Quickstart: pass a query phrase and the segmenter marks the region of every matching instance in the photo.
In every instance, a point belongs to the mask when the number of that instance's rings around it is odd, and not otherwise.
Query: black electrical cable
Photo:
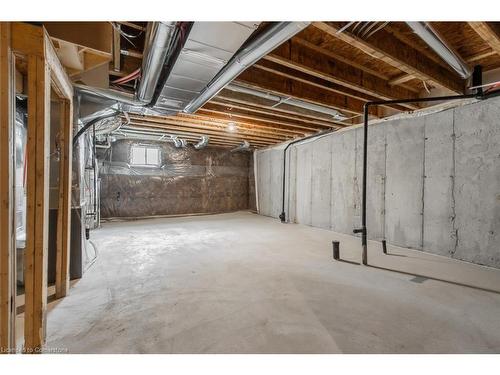
[[[100,116],[96,118],[91,120],[82,127],[76,134],[73,138],[73,146],[75,146],[80,136],[86,132],[90,127],[94,125],[98,122],[107,118],[113,117],[118,115],[122,112],[118,111],[116,111],[109,114]]]

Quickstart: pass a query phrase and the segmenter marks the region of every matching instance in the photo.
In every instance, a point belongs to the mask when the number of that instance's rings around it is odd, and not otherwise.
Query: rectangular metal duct
[[[181,51],[172,69],[155,107],[167,110],[176,110],[181,111],[194,99],[198,96],[240,48],[249,37],[258,27],[259,22],[195,22]]]

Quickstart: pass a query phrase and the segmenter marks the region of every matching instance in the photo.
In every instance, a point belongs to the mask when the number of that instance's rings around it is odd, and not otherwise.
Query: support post
[[[477,64],[474,68],[472,78],[472,86],[474,87],[480,86],[483,84],[482,75],[482,66]],[[476,94],[478,95],[482,95],[483,93],[483,89],[482,87],[478,87],[476,90]]]
[[[16,348],[15,339],[15,309],[16,281],[15,272],[16,268],[14,210],[14,152],[13,137],[14,117],[14,93],[13,72],[14,60],[11,48],[11,24],[7,22],[0,22],[0,353],[8,353]]]
[[[25,265],[25,335],[24,352],[29,353],[40,353],[45,340],[46,322],[47,284],[48,223],[49,159],[49,133],[50,89],[51,85],[49,70],[43,55],[28,55],[28,130],[27,149],[28,153],[27,176],[27,219]]]
[[[72,119],[73,115],[71,102],[67,100],[60,100],[60,128],[58,140],[60,153],[59,174],[59,187],[58,202],[56,258],[56,298],[61,298],[67,295],[69,288],[69,263],[70,255],[71,219],[71,190],[72,168]]]

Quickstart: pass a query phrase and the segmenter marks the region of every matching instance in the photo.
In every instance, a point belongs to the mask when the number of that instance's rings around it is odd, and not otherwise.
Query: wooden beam
[[[46,32],[44,33],[45,53],[46,61],[50,72],[51,82],[51,86],[60,99],[60,126],[58,138],[58,143],[60,152],[59,175],[58,207],[57,222],[56,249],[56,298],[61,298],[67,295],[69,288],[69,260],[71,228],[70,221],[71,199],[72,139],[73,117],[73,87],[70,80],[60,62],[58,58],[51,40]]]
[[[223,111],[219,108],[214,108],[214,106],[210,104],[206,104],[203,108],[198,111],[202,114],[207,112],[211,113],[215,113],[221,115],[220,119],[223,119],[227,121],[231,121],[231,117],[234,117],[233,121],[242,121],[238,119],[241,119],[251,121],[267,122],[271,125],[276,124],[277,126],[280,125],[287,127],[299,126],[301,128],[297,128],[310,132],[315,130],[319,127],[314,127],[310,125],[306,124],[305,125],[299,124],[291,124],[288,122],[276,119],[257,116],[249,114],[239,111],[230,110]],[[329,126],[320,126],[319,128],[323,129],[328,128],[338,128],[341,126],[331,125]]]
[[[271,110],[276,113],[285,114],[294,117],[296,116],[314,121],[325,121],[331,124],[335,124],[335,122],[330,115],[323,113],[313,111],[300,107],[288,105],[286,102],[279,104],[274,101],[256,96],[224,89],[215,98],[245,105],[250,105],[253,107],[257,107],[261,109]]]
[[[215,133],[201,129],[183,127],[176,124],[166,123],[159,123],[152,121],[132,121],[131,125],[156,129],[160,129],[169,133],[172,133],[184,136],[194,136],[209,135],[212,140],[228,142],[234,142],[238,144],[245,140],[255,144],[266,145],[278,143],[283,140],[265,140],[257,138],[247,137],[236,134],[230,134],[224,135],[224,133],[220,132]]]
[[[170,125],[175,129],[188,131],[197,134],[213,135],[229,139],[243,139],[268,142],[281,141],[292,138],[293,137],[273,136],[253,134],[245,132],[240,129],[234,133],[227,132],[224,127],[220,127],[219,129],[209,126],[198,124],[183,123],[174,119],[164,120],[157,120],[153,117],[151,117],[146,120],[142,119],[139,121],[131,119],[131,124],[137,124],[141,122],[152,124],[159,124],[167,126]]]
[[[42,28],[38,27],[28,24],[20,22],[15,22],[11,24],[12,46],[13,50],[22,54],[27,54],[44,57],[45,52],[45,48],[44,44],[40,42],[44,37],[44,32]]]
[[[11,24],[7,22],[0,22],[0,353],[7,353],[16,347],[15,338],[15,307],[16,285],[16,259],[14,213],[14,191],[13,187],[14,165],[13,143],[14,125],[14,60],[11,48]]]
[[[61,298],[67,295],[69,288],[69,270],[70,248],[71,226],[71,217],[72,155],[73,121],[72,102],[68,100],[60,100],[60,125],[58,141],[60,153],[59,161],[59,176],[57,226],[56,255],[56,298]]]
[[[399,85],[405,82],[407,82],[415,78],[414,76],[409,74],[404,73],[402,74],[397,76],[389,80],[388,83],[390,86]]]
[[[240,128],[254,132],[257,134],[266,134],[283,136],[288,137],[292,137],[298,135],[304,135],[306,132],[309,133],[315,130],[311,128],[309,131],[291,130],[271,126],[265,127],[250,125],[250,123],[240,122],[240,118],[246,119],[244,112],[242,115],[240,112],[230,111],[228,106],[222,104],[222,108],[216,104],[207,103],[203,108],[198,110],[197,113],[202,121],[217,121],[219,126],[222,125],[226,127],[229,122],[235,122]],[[190,118],[189,121],[193,121]]]
[[[45,341],[46,323],[47,281],[48,225],[49,156],[50,152],[49,145],[50,122],[49,118],[50,104],[50,76],[48,67],[43,56],[28,55],[28,129],[27,150],[28,154],[27,171],[27,211],[26,218],[27,222],[26,235],[25,266],[25,292],[26,298],[25,321],[25,340],[24,349],[26,353],[36,353],[41,350]],[[43,36],[38,43],[43,44]]]
[[[113,45],[112,43],[113,52],[112,57],[113,55],[112,63],[113,61],[113,68],[116,72],[121,70],[120,58],[121,60],[121,35],[119,31],[114,26],[113,29]]]
[[[292,137],[298,134],[302,134],[305,132],[284,132],[277,129],[270,131],[266,129],[273,129],[272,127],[268,127],[264,130],[254,124],[238,120],[227,115],[219,115],[208,112],[209,113],[200,113],[201,109],[195,114],[182,114],[180,113],[175,116],[147,116],[143,117],[135,115],[130,116],[137,120],[145,119],[146,120],[150,119],[153,121],[166,122],[173,121],[190,126],[196,125],[203,126],[208,126],[212,129],[221,129],[225,130],[229,122],[235,122],[241,131],[253,134],[267,134],[287,137]],[[308,129],[311,131],[314,129]]]
[[[429,80],[440,86],[457,93],[463,93],[465,89],[465,82],[457,75],[445,68],[437,64],[432,60],[414,48],[402,42],[383,29],[370,37],[369,41],[362,39],[347,32],[337,32],[341,29],[341,24],[337,22],[314,22],[313,25],[324,32],[345,42],[357,48],[372,57],[383,61],[394,67],[425,81]]]
[[[328,49],[319,46],[304,39],[295,36],[292,40],[295,44],[301,45],[313,51],[323,55],[331,59],[342,62],[371,75],[379,78],[383,80],[388,80],[387,76],[373,69],[371,69],[361,64],[357,63],[338,54]]]
[[[72,100],[73,96],[73,85],[61,63],[58,57],[52,42],[46,31],[43,32],[44,37],[45,53],[44,55],[51,73],[51,78],[52,86],[59,97],[69,99],[67,100]]]
[[[121,49],[120,52],[122,55],[131,57],[141,59],[143,58],[143,53],[136,51],[128,49]]]
[[[384,27],[384,30],[388,32],[393,36],[406,45],[409,45],[423,55],[427,57],[432,60],[436,64],[441,66],[444,68],[449,70],[449,66],[435,53],[433,53],[432,49],[428,48],[425,43],[422,45],[420,45],[410,38],[407,33],[401,31],[393,24],[389,24]],[[403,24],[403,26],[409,33],[414,34],[412,30],[408,26]]]
[[[500,23],[496,22],[497,23],[481,22],[469,22],[469,24],[472,28],[492,49],[496,54],[500,55]]]
[[[144,27],[131,22],[119,21],[115,22],[117,23],[140,31],[144,31],[147,29]]]
[[[290,40],[288,43],[282,45],[264,58],[265,59],[336,84],[351,90],[371,96],[378,99],[386,100],[410,98],[417,98],[416,93],[400,87],[392,87],[388,85],[386,80],[351,66],[343,61],[335,60],[332,58],[327,59],[320,54],[314,53],[309,49]],[[413,109],[419,108],[415,104],[407,105],[408,108]],[[365,101],[370,100],[370,98],[360,98],[359,95],[357,99]],[[354,96],[351,92],[350,96]]]
[[[157,119],[154,117],[150,117],[147,119],[134,119],[135,124],[143,122],[150,125],[154,124],[159,125],[167,125],[174,126],[174,129],[191,131],[194,134],[203,134],[216,136],[230,140],[233,139],[250,139],[256,141],[269,142],[273,142],[277,140],[283,140],[287,138],[283,137],[263,137],[258,135],[245,133],[239,129],[238,132],[232,133],[226,132],[225,127],[215,128],[212,126],[205,126],[201,124],[187,123],[173,119]]]
[[[314,75],[310,75],[304,72],[291,69],[271,61],[261,61],[253,65],[255,68],[267,71],[274,74],[287,78],[331,92],[337,95],[343,95],[365,102],[377,100],[378,98],[368,94],[354,90],[344,86],[336,84],[336,83]],[[384,106],[386,107],[404,111],[408,109],[399,105],[393,105],[391,106]],[[410,109],[414,109],[413,105]]]
[[[485,52],[477,53],[464,58],[464,60],[468,63],[473,63],[476,61],[496,55],[496,51],[487,51]],[[405,82],[415,79],[415,76],[409,74],[404,73],[402,74],[389,80],[389,85],[400,85]]]
[[[222,96],[218,96],[214,99],[211,99],[207,104],[214,105],[225,106],[228,110],[236,108],[247,112],[251,112],[259,114],[265,114],[273,116],[277,118],[290,119],[295,120],[299,120],[305,124],[318,125],[321,127],[331,127],[336,124],[329,122],[320,120],[316,120],[304,117],[300,117],[299,115],[291,115],[286,113],[282,113],[277,111],[273,108],[268,108],[256,106],[251,105],[247,103],[242,103],[236,100],[234,101],[228,98]],[[296,131],[294,130],[287,130],[290,131]]]
[[[286,123],[286,125],[281,124],[277,124],[272,120],[259,117],[252,117],[250,120],[248,116],[235,115],[232,119],[232,113],[221,113],[221,111],[215,115],[213,113],[207,113],[207,110],[202,108],[194,114],[188,114],[178,113],[175,117],[169,116],[156,116],[154,117],[170,119],[174,118],[180,121],[192,121],[197,122],[201,121],[210,122],[214,125],[218,126],[222,125],[226,126],[230,122],[236,122],[241,126],[250,130],[257,129],[255,130],[261,129],[276,130],[276,132],[294,133],[301,133],[315,131],[318,127],[307,124]],[[319,127],[326,128],[335,127],[335,125],[330,124]]]
[[[496,55],[496,52],[494,51],[485,51],[487,52],[483,52],[472,55],[465,58],[465,59],[468,63],[472,63],[476,61]]]
[[[293,98],[306,101],[331,108],[352,115],[361,114],[363,110],[363,106],[364,102],[346,96],[338,95],[333,95],[329,92],[291,79],[278,76],[275,74],[251,67],[239,75],[236,81],[252,88],[263,90],[279,96]]]

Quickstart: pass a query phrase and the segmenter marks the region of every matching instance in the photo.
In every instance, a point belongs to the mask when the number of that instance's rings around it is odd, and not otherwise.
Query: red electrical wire
[[[117,84],[123,84],[135,79],[139,77],[141,73],[141,68],[139,68],[137,69],[128,75],[124,77],[122,77],[113,81],[112,82],[112,83]]]
[[[500,82],[498,83],[497,83],[494,85],[489,87],[485,92],[488,92],[495,91],[493,90],[500,87]]]

